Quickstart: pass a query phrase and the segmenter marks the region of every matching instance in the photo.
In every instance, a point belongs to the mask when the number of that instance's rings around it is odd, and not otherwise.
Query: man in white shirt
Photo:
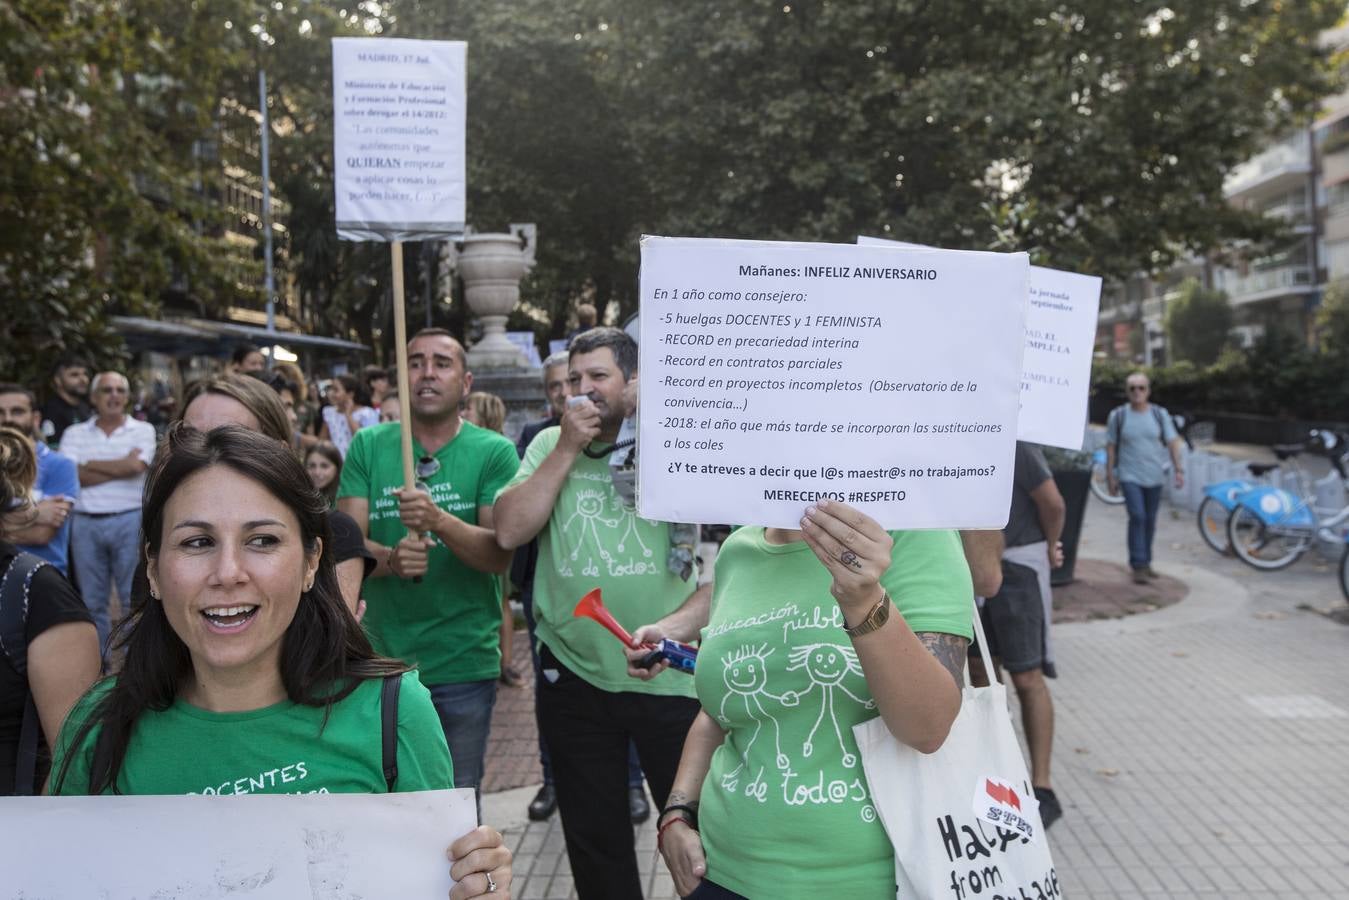
[[[103,372],[94,377],[90,392],[96,415],[87,421],[69,427],[62,433],[60,452],[77,463],[81,491],[74,507],[74,523],[71,535],[71,559],[84,601],[92,613],[105,654],[110,630],[110,589],[115,583],[123,617],[129,610],[132,582],[139,555],[141,498],[146,472],[155,452],[156,436],[153,426],[128,417],[129,381],[118,372]]]

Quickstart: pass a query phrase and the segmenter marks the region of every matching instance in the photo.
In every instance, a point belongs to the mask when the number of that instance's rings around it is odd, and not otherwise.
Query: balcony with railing
[[[1223,269],[1215,273],[1215,287],[1225,291],[1234,305],[1256,302],[1289,294],[1310,292],[1314,290],[1316,281],[1313,272],[1309,266],[1301,264],[1292,264],[1260,270],[1255,270],[1243,275],[1233,270]]]
[[[1313,224],[1311,211],[1306,204],[1292,203],[1281,203],[1261,209],[1263,216],[1282,219],[1287,222],[1294,231],[1301,232],[1310,230]]]
[[[1309,137],[1304,131],[1294,136],[1278,143],[1232,170],[1227,177],[1224,188],[1226,196],[1230,199],[1246,194],[1287,187],[1298,179],[1307,177],[1312,171]]]

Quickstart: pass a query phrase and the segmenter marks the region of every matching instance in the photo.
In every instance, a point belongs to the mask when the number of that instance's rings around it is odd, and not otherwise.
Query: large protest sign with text
[[[0,885],[0,896],[71,900],[144,900],[148,898],[229,898],[236,900],[446,897],[454,885],[444,848],[477,825],[476,803],[471,789],[374,794],[247,794],[252,777],[244,776],[235,796],[161,795],[76,797],[0,798]],[[125,840],[109,840],[109,823],[114,823]]]
[[[1021,359],[1021,346],[1004,338],[1024,328],[1028,264],[1025,255],[842,245],[645,237],[641,246],[641,342],[638,495],[640,515],[658,520],[796,527],[806,506],[824,496],[861,508],[887,528],[1001,528],[1008,519]]]
[[[1100,278],[1031,265],[1024,347],[1018,439],[1073,450],[1080,449],[1084,440],[1091,369],[1102,282]],[[858,236],[858,245],[919,248],[923,245]]]
[[[463,234],[465,219],[465,92],[466,46],[463,42],[376,38],[338,38],[332,40],[334,111],[334,186],[338,237],[349,240],[400,241],[431,239]]]

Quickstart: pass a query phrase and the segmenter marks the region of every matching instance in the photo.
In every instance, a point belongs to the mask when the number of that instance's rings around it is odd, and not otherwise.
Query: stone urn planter
[[[515,368],[528,368],[526,356],[504,335],[507,319],[519,300],[519,282],[529,268],[518,236],[504,233],[471,234],[464,238],[458,262],[459,271],[465,286],[465,299],[472,314],[482,323],[483,337],[466,352],[469,370]]]

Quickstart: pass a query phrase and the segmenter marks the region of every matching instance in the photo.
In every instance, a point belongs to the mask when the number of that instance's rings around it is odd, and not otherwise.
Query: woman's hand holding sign
[[[960,707],[963,662],[968,643],[965,638],[950,634],[926,632],[916,635],[900,613],[891,614],[891,598],[879,582],[892,564],[893,538],[871,518],[844,503],[822,500],[808,509],[800,524],[804,539],[832,576],[831,592],[842,611],[845,629],[855,649],[873,701],[887,727],[897,739],[927,754],[939,749]]]
[[[505,845],[500,832],[488,826],[481,825],[451,844],[445,854],[452,864],[450,873],[457,883],[450,893],[450,900],[467,900],[472,897],[489,896],[497,900],[509,900],[512,877],[512,853]]]
[[[806,542],[833,577],[831,593],[841,608],[846,622],[851,626],[859,624],[880,601],[883,593],[879,583],[880,576],[889,568],[893,541],[889,534],[870,517],[843,503],[822,499],[807,509],[800,524]]]

